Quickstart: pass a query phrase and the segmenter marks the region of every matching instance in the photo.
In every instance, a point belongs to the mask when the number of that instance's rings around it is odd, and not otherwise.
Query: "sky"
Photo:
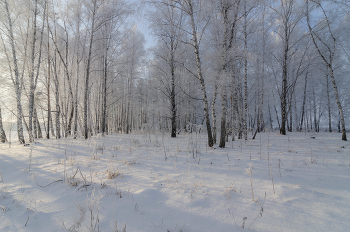
[[[139,30],[144,34],[146,42],[145,44],[145,48],[148,49],[154,46],[155,44],[155,38],[150,34],[150,30],[148,29],[148,25],[147,23],[142,21],[143,20],[138,20],[136,23],[138,27]]]
[[[146,19],[146,18],[142,15],[147,13],[147,8],[148,10],[149,6],[145,7],[140,7],[142,8],[142,12],[137,12],[135,16],[134,17],[134,21],[140,31],[144,34],[146,42],[145,47],[147,49],[148,49],[155,45],[155,39],[151,34],[149,29],[149,25]],[[138,0],[131,0],[131,2],[133,2],[138,3],[142,1]]]

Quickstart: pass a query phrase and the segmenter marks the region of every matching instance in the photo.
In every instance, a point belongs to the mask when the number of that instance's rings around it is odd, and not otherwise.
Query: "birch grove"
[[[0,0],[1,15],[0,20],[0,89],[0,142],[11,141],[10,132],[15,129],[16,141],[24,144],[44,137],[48,139],[66,137],[87,139],[98,134],[106,135],[116,133],[160,133],[175,137],[183,133],[200,133],[208,138],[206,146],[225,148],[228,141],[255,139],[258,132],[274,129],[284,135],[294,132],[326,130],[330,132],[340,131],[342,140],[347,140],[346,129],[350,119],[348,70],[349,66],[348,16],[350,7],[346,1],[259,0],[255,1],[241,0],[156,0],[131,2],[122,0],[55,1],[51,0]],[[142,30],[149,30],[149,35],[143,35]]]

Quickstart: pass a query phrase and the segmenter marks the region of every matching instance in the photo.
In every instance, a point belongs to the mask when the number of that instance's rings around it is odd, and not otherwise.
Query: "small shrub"
[[[119,170],[114,171],[106,170],[108,180],[109,179],[114,179],[119,176],[120,177],[122,178],[123,177],[123,173],[121,172],[120,174]]]

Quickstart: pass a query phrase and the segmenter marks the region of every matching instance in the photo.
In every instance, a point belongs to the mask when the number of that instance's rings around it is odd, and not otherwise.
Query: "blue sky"
[[[154,37],[150,34],[150,30],[148,28],[149,26],[146,18],[142,15],[147,13],[147,8],[150,6],[144,7],[144,6],[140,8],[142,8],[142,12],[138,12],[135,17],[134,21],[137,25],[139,30],[144,34],[146,42],[145,47],[147,49],[155,45]],[[143,0],[129,0],[129,1],[138,3],[142,1]]]

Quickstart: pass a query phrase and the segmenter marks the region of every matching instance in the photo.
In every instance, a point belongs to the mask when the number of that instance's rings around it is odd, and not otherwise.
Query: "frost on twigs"
[[[75,204],[76,208],[76,215],[75,213],[73,219],[74,223],[68,228],[66,227],[64,222],[62,222],[64,229],[68,231],[80,231],[80,227],[81,227],[85,219],[86,211],[86,206],[85,208],[84,204]]]
[[[95,187],[92,192],[90,197],[87,197],[86,202],[88,210],[90,214],[90,224],[88,228],[91,231],[96,231],[97,228],[99,228],[99,218],[101,203],[101,198],[104,196],[99,193],[98,196],[95,192]]]
[[[258,214],[254,220],[252,222],[248,228],[249,229],[254,223],[257,219],[262,217],[263,215],[264,208],[264,204],[266,199],[266,193],[265,191],[265,195],[263,203],[259,203],[261,202],[258,200],[256,201],[257,203],[260,207],[259,213]]]
[[[249,174],[251,186],[252,194],[252,201],[254,201],[254,194],[252,180],[252,172],[253,166],[250,162],[249,166],[250,167],[246,169],[247,173]]]

